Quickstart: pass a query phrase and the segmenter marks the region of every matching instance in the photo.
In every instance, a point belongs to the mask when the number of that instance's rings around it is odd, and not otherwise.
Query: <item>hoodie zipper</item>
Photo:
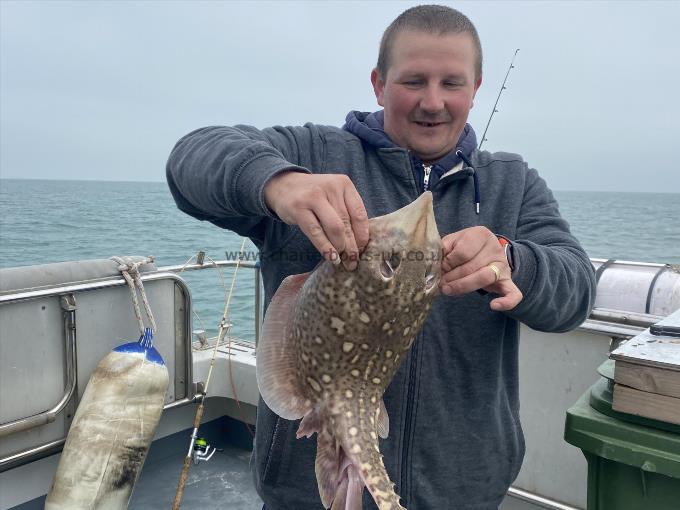
[[[410,455],[411,443],[412,415],[414,411],[413,404],[416,382],[419,352],[419,339],[422,334],[422,330],[414,340],[408,359],[408,368],[405,418],[402,433],[402,444],[400,474],[400,482],[398,490],[403,503],[407,508],[410,497],[409,491],[407,489],[409,479],[409,465],[408,460]],[[428,190],[430,176],[432,169],[432,165],[427,165],[413,158],[411,160],[413,165],[422,165],[424,174],[423,181],[423,192]],[[421,192],[416,188],[416,198]]]
[[[413,403],[415,396],[415,391],[419,353],[419,342],[422,332],[416,336],[411,350],[406,402],[406,414],[403,433],[401,468],[401,481],[399,491],[402,499],[406,507],[409,507],[410,490],[407,490],[408,486],[410,470],[410,464],[409,460],[411,447],[411,433],[414,412]]]
[[[432,169],[432,165],[427,165],[423,164],[424,177],[423,180],[424,191],[428,191],[429,187],[429,183],[431,171]]]

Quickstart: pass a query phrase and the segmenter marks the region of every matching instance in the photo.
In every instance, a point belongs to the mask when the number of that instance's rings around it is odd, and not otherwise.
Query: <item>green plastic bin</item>
[[[616,412],[611,409],[611,382],[602,378],[567,411],[565,430],[565,440],[583,451],[588,464],[587,510],[680,510],[680,427]]]

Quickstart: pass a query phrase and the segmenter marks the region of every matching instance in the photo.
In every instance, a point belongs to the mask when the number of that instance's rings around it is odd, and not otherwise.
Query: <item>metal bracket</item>
[[[193,383],[193,392],[194,396],[191,402],[197,403],[202,401],[206,394],[205,391],[205,387],[204,383],[200,381]]]
[[[63,311],[68,312],[74,312],[77,308],[75,294],[71,293],[60,296],[60,304]]]
[[[197,340],[201,348],[205,348],[208,344],[208,341],[206,331],[202,329],[192,330],[192,335],[195,340]]]

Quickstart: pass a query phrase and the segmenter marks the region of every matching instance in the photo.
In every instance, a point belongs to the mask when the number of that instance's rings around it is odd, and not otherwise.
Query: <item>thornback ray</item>
[[[257,354],[257,380],[264,402],[283,419],[296,420],[301,418],[297,438],[317,435],[317,452],[315,469],[322,505],[333,510],[360,510],[363,487],[367,487],[379,510],[403,509],[386,470],[379,448],[378,437],[388,437],[389,419],[383,399],[384,392],[424,323],[438,290],[441,273],[441,241],[435,222],[431,192],[425,192],[412,203],[392,213],[369,220],[369,240],[354,271],[349,272],[343,266],[324,261],[311,273],[290,276],[284,280],[269,305]]]

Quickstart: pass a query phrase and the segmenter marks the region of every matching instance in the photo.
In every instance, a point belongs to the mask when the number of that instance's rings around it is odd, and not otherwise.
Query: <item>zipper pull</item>
[[[423,185],[424,183],[424,191],[428,191],[430,175],[432,169],[432,165],[427,165],[423,164],[424,176]]]

